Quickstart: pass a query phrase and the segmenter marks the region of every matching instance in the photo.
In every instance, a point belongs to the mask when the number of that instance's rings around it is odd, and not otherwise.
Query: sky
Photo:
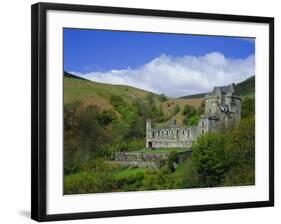
[[[128,85],[160,94],[163,93],[171,97],[177,97],[210,91],[216,86],[227,85],[231,83],[238,83],[255,74],[255,40],[251,38],[228,37],[179,34],[173,34],[115,31],[76,29],[64,28],[64,70],[76,75],[98,82],[104,83]]]

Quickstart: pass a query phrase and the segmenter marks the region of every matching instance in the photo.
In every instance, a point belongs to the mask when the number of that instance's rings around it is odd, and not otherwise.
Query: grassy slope
[[[131,102],[134,98],[147,96],[148,92],[136,88],[125,86],[117,85],[103,84],[94,82],[87,80],[81,79],[78,77],[72,76],[72,77],[64,75],[64,103],[69,104],[78,101],[82,102],[85,104],[96,105],[104,109],[113,108],[109,101],[111,95],[117,95],[123,97],[128,101]]]
[[[237,91],[243,96],[254,96],[255,92],[255,76],[253,76],[245,80],[237,85]]]
[[[253,96],[255,92],[255,76],[251,76],[251,77],[237,84],[236,85],[236,91],[242,95],[240,96]],[[191,99],[195,100],[196,99],[198,100],[203,99],[206,93],[199,93],[201,94],[190,95],[181,97],[181,99]]]
[[[168,100],[162,103],[159,99],[159,95],[143,90],[132,87],[122,85],[118,85],[104,84],[91,81],[83,79],[79,77],[71,75],[72,74],[65,73],[64,78],[64,102],[66,105],[77,101],[81,102],[85,105],[93,105],[97,106],[103,110],[106,109],[114,109],[110,102],[111,95],[116,95],[122,97],[127,103],[132,103],[134,99],[139,98],[145,98],[149,94],[155,95],[156,102],[158,106],[162,106],[164,114],[170,117],[172,113],[173,115],[174,107],[178,104],[182,109],[185,104],[188,104],[196,107],[200,105],[203,99],[180,99],[168,98]],[[178,114],[174,116],[168,121],[165,123],[170,123],[171,119],[176,119],[179,124],[181,124],[183,117],[180,111]]]

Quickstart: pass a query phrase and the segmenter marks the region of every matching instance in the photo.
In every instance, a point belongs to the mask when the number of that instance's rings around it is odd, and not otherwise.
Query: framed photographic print
[[[43,221],[169,213],[269,206],[274,206],[274,18],[143,9],[45,3],[32,5],[32,219]]]

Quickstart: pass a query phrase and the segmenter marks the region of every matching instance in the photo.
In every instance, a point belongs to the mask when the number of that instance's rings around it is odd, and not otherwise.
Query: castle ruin
[[[162,128],[153,128],[150,120],[146,120],[146,148],[190,148],[195,140],[201,135],[210,132],[221,132],[236,125],[240,121],[241,117],[241,97],[235,91],[235,84],[231,84],[231,85],[219,87],[215,87],[211,93],[205,95],[205,114],[201,116],[199,121],[196,126],[184,127],[179,127],[175,121],[168,127]]]

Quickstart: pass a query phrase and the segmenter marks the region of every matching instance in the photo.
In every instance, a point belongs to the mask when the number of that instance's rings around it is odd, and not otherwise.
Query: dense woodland
[[[255,178],[255,99],[251,93],[243,97],[242,104],[242,120],[235,128],[220,134],[206,134],[200,137],[192,149],[192,158],[180,163],[176,168],[172,165],[178,162],[177,153],[172,153],[160,169],[156,170],[145,168],[127,168],[106,162],[114,158],[114,153],[120,151],[134,151],[145,147],[145,120],[149,118],[159,125],[165,125],[175,118],[181,121],[183,125],[193,125],[197,124],[199,117],[204,111],[204,104],[202,100],[195,106],[186,101],[173,101],[164,95],[158,95],[150,93],[143,93],[125,87],[124,92],[111,93],[105,94],[99,88],[98,96],[107,100],[97,105],[93,104],[84,94],[93,84],[85,80],[79,80],[68,76],[65,84],[67,88],[65,94],[66,102],[64,106],[64,190],[66,194],[127,191],[206,187],[242,185],[249,185],[254,184]],[[68,100],[70,94],[82,94],[80,99]],[[80,92],[71,92],[78,88]],[[68,88],[75,84],[76,88]],[[100,86],[94,86],[96,91]],[[137,94],[139,97],[131,97]]]

